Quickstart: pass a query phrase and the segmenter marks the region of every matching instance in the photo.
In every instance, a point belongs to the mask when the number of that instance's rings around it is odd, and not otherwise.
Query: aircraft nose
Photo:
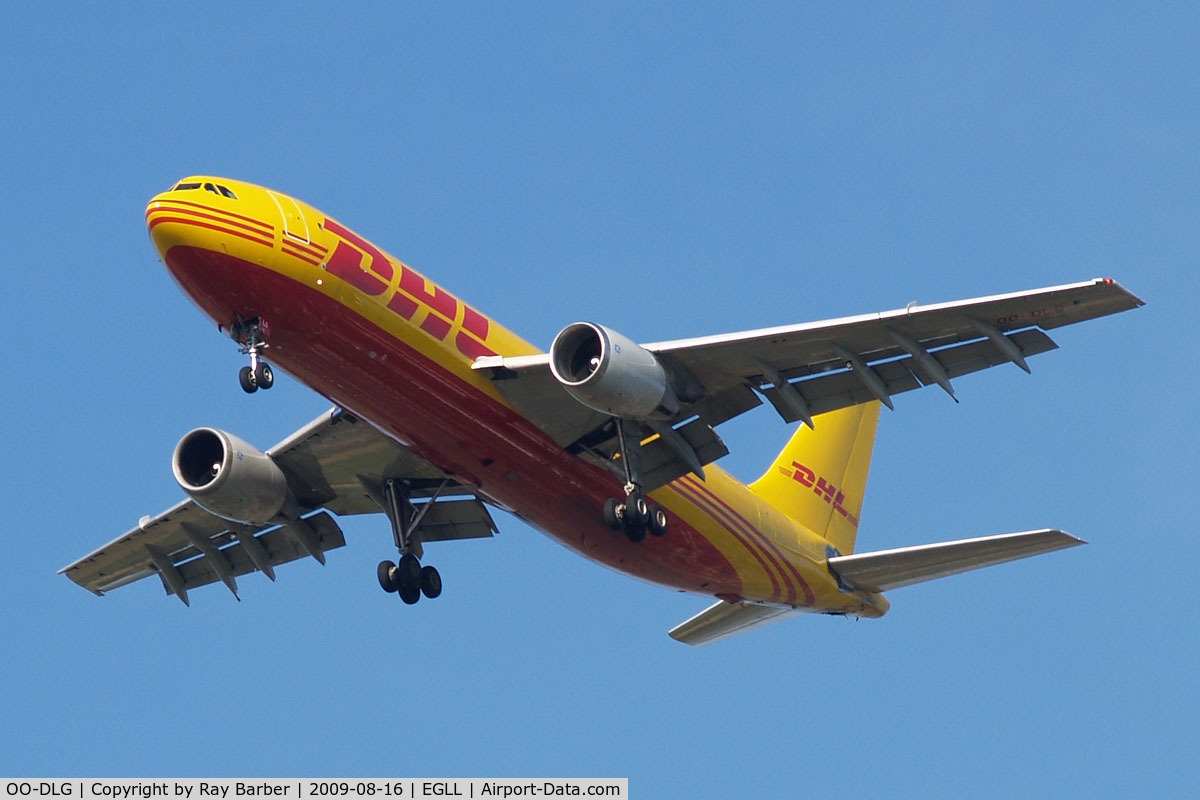
[[[213,186],[212,180],[201,177],[188,177],[180,180],[169,189],[152,197],[146,206],[145,219],[150,238],[161,256],[176,245],[195,245],[206,246],[211,238],[215,209],[210,197],[202,188],[207,185]],[[213,194],[217,193],[214,185]]]
[[[161,257],[169,247],[165,234],[171,226],[162,224],[170,220],[170,216],[167,209],[164,205],[164,201],[170,192],[154,196],[149,202],[145,211],[145,220],[151,240]]]
[[[151,198],[146,208],[145,217],[147,227],[151,240],[161,257],[165,257],[168,250],[177,245],[212,246],[219,222],[218,211],[205,193],[199,190],[202,185],[202,179],[184,179],[172,188]]]

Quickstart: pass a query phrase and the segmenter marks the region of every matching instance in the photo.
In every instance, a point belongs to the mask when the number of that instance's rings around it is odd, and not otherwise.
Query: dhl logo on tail
[[[787,475],[802,486],[811,488],[815,494],[822,497],[826,503],[832,504],[834,511],[847,519],[853,526],[858,527],[858,518],[845,508],[846,495],[823,476],[818,476],[813,470],[797,461],[792,461],[793,470],[783,467],[778,468],[781,474]]]
[[[802,427],[798,429],[762,478],[750,485],[751,491],[782,513],[832,544],[842,553],[853,553],[873,448],[880,404],[873,402],[816,416],[814,428]]]

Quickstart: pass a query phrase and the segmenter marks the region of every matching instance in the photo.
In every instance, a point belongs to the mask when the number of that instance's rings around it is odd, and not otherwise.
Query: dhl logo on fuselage
[[[471,360],[496,353],[485,345],[490,326],[488,318],[435,284],[432,289],[425,278],[401,262],[394,262],[380,249],[332,219],[326,218],[322,227],[337,238],[337,244],[325,265],[326,270],[365,294],[377,297],[385,294],[391,288],[397,267],[400,272],[399,282],[385,305],[386,310],[410,321],[424,307],[428,312],[419,326],[422,331],[440,341],[446,341],[462,307],[462,326],[453,340],[458,351]]]
[[[812,489],[814,493],[833,506],[834,511],[846,519],[856,528],[859,523],[858,518],[847,510],[843,505],[846,499],[844,493],[824,477],[816,474],[813,470],[797,461],[793,461],[790,477],[801,485]],[[780,467],[783,473],[788,475],[788,469]]]

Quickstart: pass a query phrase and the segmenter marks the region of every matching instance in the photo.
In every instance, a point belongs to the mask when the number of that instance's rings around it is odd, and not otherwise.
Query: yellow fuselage
[[[270,360],[333,402],[380,427],[422,457],[567,546],[619,571],[683,591],[832,613],[880,617],[888,608],[881,595],[841,590],[826,567],[829,541],[780,511],[717,466],[708,465],[704,482],[689,474],[653,492],[652,499],[666,508],[672,517],[670,533],[635,544],[606,527],[601,514],[603,501],[621,490],[611,473],[567,452],[505,401],[488,376],[470,366],[479,355],[533,355],[538,349],[315,208],[280,193],[234,180],[195,176],[153,199],[145,212],[152,239],[172,275],[209,316],[228,330],[238,318],[264,320]]]

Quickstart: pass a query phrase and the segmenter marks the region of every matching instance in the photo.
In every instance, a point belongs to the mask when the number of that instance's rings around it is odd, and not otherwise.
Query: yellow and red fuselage
[[[606,527],[600,511],[606,498],[621,494],[620,481],[608,471],[571,454],[507,404],[486,375],[470,367],[482,355],[526,356],[539,350],[327,215],[291,197],[240,181],[194,176],[152,199],[145,213],[150,235],[165,265],[191,298],[226,330],[237,318],[264,320],[269,360],[342,408],[374,423],[423,458],[573,550],[617,570],[668,587],[709,596],[865,616],[881,616],[888,606],[881,596],[841,590],[825,566],[828,542],[764,501],[716,465],[706,467],[706,481],[689,474],[652,493],[671,515],[670,533],[635,543]]]

